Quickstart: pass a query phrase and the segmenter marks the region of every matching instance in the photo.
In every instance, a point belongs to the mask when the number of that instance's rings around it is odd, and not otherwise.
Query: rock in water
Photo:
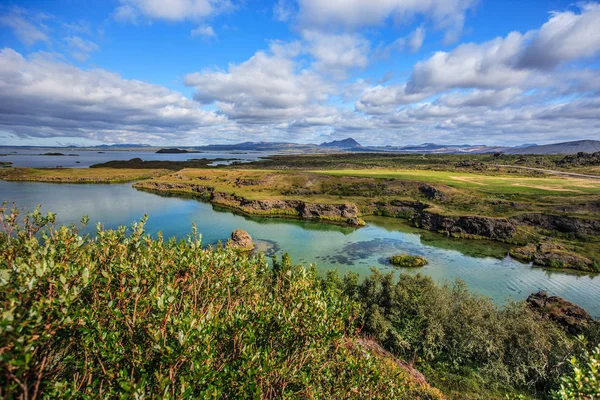
[[[239,229],[233,231],[230,239],[228,243],[228,246],[235,249],[245,251],[250,251],[254,249],[254,245],[251,236],[244,230]]]
[[[540,313],[543,317],[548,318],[565,328],[571,334],[580,334],[586,331],[594,321],[590,315],[582,308],[558,296],[549,296],[543,291],[539,291],[531,295],[526,300],[530,308]]]

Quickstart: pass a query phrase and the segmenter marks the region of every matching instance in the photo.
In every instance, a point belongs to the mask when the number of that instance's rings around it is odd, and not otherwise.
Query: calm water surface
[[[11,162],[13,167],[52,168],[58,167],[73,168],[84,168],[94,164],[102,163],[114,160],[129,160],[133,158],[140,158],[146,161],[158,160],[179,161],[184,161],[195,158],[205,158],[209,159],[224,158],[235,158],[239,162],[249,162],[274,153],[252,152],[244,152],[222,153],[215,152],[172,154],[158,154],[153,150],[136,150],[132,151],[122,150],[118,151],[112,150],[105,150],[53,149],[40,148],[34,149],[12,148],[0,148],[0,162]],[[50,156],[40,155],[48,152],[56,152],[64,154],[64,156]],[[214,164],[222,164],[227,162],[220,161]]]
[[[91,220],[85,232],[94,233],[96,222],[102,222],[107,229],[129,224],[148,214],[147,231],[152,234],[162,231],[165,237],[182,237],[190,233],[194,221],[203,236],[203,243],[208,244],[227,239],[233,229],[245,229],[269,251],[280,255],[285,251],[289,252],[293,260],[304,264],[315,263],[320,271],[336,268],[341,272],[354,271],[367,276],[372,265],[385,270],[393,270],[385,264],[385,258],[395,253],[405,252],[426,257],[430,263],[417,271],[441,281],[461,278],[472,289],[488,296],[501,304],[508,299],[523,299],[533,292],[542,289],[577,303],[596,317],[600,317],[600,276],[581,275],[551,272],[517,262],[505,256],[507,248],[491,242],[450,240],[438,235],[408,227],[400,222],[389,218],[370,218],[366,227],[359,229],[312,222],[280,219],[250,218],[232,213],[195,200],[161,196],[135,190],[128,184],[100,185],[70,184],[22,183],[0,181],[0,201],[16,202],[20,208],[31,209],[41,202],[43,210],[57,212],[59,223],[77,223],[83,215],[89,215]],[[418,272],[406,269],[407,274]]]

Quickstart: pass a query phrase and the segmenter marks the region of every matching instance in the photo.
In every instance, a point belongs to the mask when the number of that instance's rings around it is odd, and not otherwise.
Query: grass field
[[[590,194],[600,194],[600,180],[594,179],[549,176],[535,177],[529,177],[505,175],[490,175],[478,173],[466,173],[455,171],[415,170],[372,169],[366,170],[324,170],[311,172],[328,175],[366,177],[385,179],[413,180],[441,184],[460,189],[471,189],[482,193],[499,194],[551,194],[555,195]]]
[[[0,178],[9,181],[32,181],[62,183],[117,183],[148,179],[167,174],[172,171],[159,169],[122,169],[102,168],[86,169],[88,168],[74,169],[61,168],[59,169],[43,169],[21,168],[0,169]]]

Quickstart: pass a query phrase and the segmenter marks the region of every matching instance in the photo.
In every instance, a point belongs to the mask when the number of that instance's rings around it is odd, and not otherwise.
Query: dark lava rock
[[[516,232],[516,228],[511,222],[504,218],[498,218],[475,216],[466,216],[458,217],[448,216],[426,211],[417,214],[415,221],[418,227],[432,231],[445,232],[453,236],[470,235],[484,237],[492,239],[508,239],[513,237]]]
[[[534,213],[528,213],[515,217],[511,218],[511,221],[518,223],[529,225],[542,229],[553,230],[566,233],[580,233],[590,235],[600,235],[600,220],[596,220],[573,217]]]
[[[427,198],[431,200],[442,201],[447,201],[448,199],[448,195],[442,191],[430,185],[425,184],[419,187],[419,191]]]
[[[582,308],[558,296],[548,296],[546,292],[542,291],[538,291],[528,297],[526,301],[530,308],[540,313],[544,318],[548,318],[561,326],[569,333],[575,335],[580,334],[588,330],[594,321],[590,315]]]
[[[251,236],[244,230],[239,229],[233,231],[230,239],[228,242],[228,246],[235,249],[245,251],[249,251],[254,249],[254,245]]]

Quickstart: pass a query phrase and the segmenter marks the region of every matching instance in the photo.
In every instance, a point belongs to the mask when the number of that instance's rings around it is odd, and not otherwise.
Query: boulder
[[[419,187],[419,191],[428,199],[436,201],[446,201],[450,198],[447,194],[435,187],[427,184],[424,184]]]
[[[540,313],[544,318],[548,318],[562,327],[571,334],[576,335],[586,332],[594,322],[591,316],[582,308],[577,305],[557,296],[549,296],[545,291],[540,291],[530,295],[526,300],[529,307],[535,311]]]
[[[250,251],[254,249],[254,245],[251,236],[244,230],[239,229],[233,231],[227,245],[231,248],[238,250],[246,251]]]

